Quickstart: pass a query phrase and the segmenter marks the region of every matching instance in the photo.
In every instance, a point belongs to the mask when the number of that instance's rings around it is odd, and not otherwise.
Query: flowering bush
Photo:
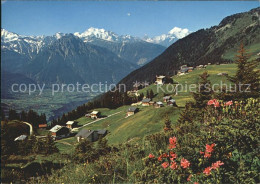
[[[150,153],[154,157],[146,157],[144,166],[141,171],[136,172],[134,176],[137,182],[182,183],[192,183],[196,182],[201,183],[255,183],[259,182],[258,176],[258,172],[260,168],[260,163],[258,156],[257,146],[260,142],[258,138],[259,122],[259,112],[260,104],[258,99],[248,99],[245,101],[223,101],[215,99],[208,101],[208,106],[203,110],[198,110],[194,108],[187,108],[185,114],[192,114],[194,117],[187,117],[189,121],[178,121],[174,126],[172,131],[170,132],[149,136],[151,144],[150,150],[147,155]],[[168,135],[167,139],[164,138]]]
[[[187,159],[177,154],[178,150],[177,142],[177,138],[175,137],[170,137],[169,140],[168,151],[166,152],[161,152],[157,158],[154,154],[150,153],[146,161],[147,166],[151,165],[154,168],[159,170],[155,172],[158,172],[162,174],[158,178],[154,178],[153,182],[154,182],[158,179],[161,179],[161,181],[175,182],[179,181],[194,182],[198,182],[198,180],[204,177],[210,176],[213,170],[218,170],[220,166],[224,165],[223,161],[218,161],[214,162],[209,166],[203,169],[202,167],[195,167],[191,168],[192,165],[202,165],[202,161],[203,162],[207,163],[201,159],[201,163],[197,164],[195,160],[193,164],[192,162]],[[205,152],[199,152],[204,155],[204,158],[210,158],[214,150],[214,148],[216,144],[214,143],[212,144],[206,144],[206,148]],[[200,173],[192,168],[196,168],[196,169],[200,168],[201,169]],[[161,167],[164,170],[160,170]],[[167,173],[167,176],[166,174],[162,173]]]

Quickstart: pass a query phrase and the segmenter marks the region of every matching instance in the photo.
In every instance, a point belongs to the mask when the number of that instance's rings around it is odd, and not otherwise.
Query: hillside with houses
[[[259,144],[260,118],[259,114],[260,104],[260,66],[259,27],[255,24],[259,17],[259,7],[250,11],[230,16],[222,20],[219,25],[192,33],[186,37],[177,41],[150,62],[126,76],[121,82],[125,82],[127,86],[126,91],[121,91],[116,87],[93,98],[74,109],[52,119],[48,121],[45,113],[38,113],[35,109],[18,111],[11,109],[7,111],[1,110],[1,182],[6,183],[135,183],[237,183],[241,184],[260,183],[259,174],[260,169]],[[116,45],[96,41],[97,45],[85,44],[84,40],[89,37],[78,38],[74,35],[65,35],[65,38],[58,39],[54,42],[61,48],[53,51],[50,47],[40,52],[58,53],[59,63],[64,60],[68,48],[63,46],[63,42],[70,46],[71,39],[75,46],[70,54],[70,59],[87,52],[88,58],[101,57],[101,64],[106,63],[106,57],[114,58],[114,68],[120,62],[120,77],[128,70],[132,71],[139,57],[125,66],[125,60],[106,49],[100,49],[100,43],[120,53]],[[101,70],[93,70],[101,75],[112,67],[102,66]],[[118,76],[108,74],[109,80],[118,81]],[[85,64],[76,68],[75,73],[84,70]],[[29,63],[40,70],[44,67],[36,63]],[[45,76],[49,73],[41,72],[40,78]],[[125,57],[134,57],[125,52]],[[233,25],[232,30],[226,25]],[[81,57],[82,64],[86,60]],[[78,45],[83,51],[77,50]],[[92,74],[85,71],[87,76]],[[108,78],[104,75],[102,80]],[[61,75],[69,80],[66,75]],[[50,67],[51,71],[56,67]]]
[[[178,143],[178,149],[176,153],[185,155],[191,161],[183,149],[180,144],[185,144],[185,139],[180,137],[183,131],[189,131],[193,136],[195,129],[185,130],[183,126],[193,126],[189,122],[197,122],[201,117],[197,115],[204,112],[204,118],[202,118],[206,123],[199,126],[206,126],[201,131],[206,131],[209,122],[224,119],[230,120],[229,115],[235,122],[237,117],[241,113],[245,115],[242,119],[247,120],[251,113],[256,114],[250,119],[255,123],[258,121],[256,111],[259,107],[258,98],[242,99],[239,101],[232,100],[225,102],[225,99],[233,99],[233,97],[225,93],[221,94],[211,94],[210,96],[201,98],[209,99],[205,108],[200,111],[196,111],[198,101],[191,92],[183,90],[179,91],[178,85],[199,83],[203,82],[203,75],[207,74],[207,79],[213,84],[224,82],[231,83],[228,76],[235,76],[237,73],[236,64],[223,64],[215,65],[210,64],[191,68],[186,65],[181,66],[177,75],[171,76],[155,76],[155,81],[149,84],[139,83],[140,85],[133,85],[133,89],[126,94],[131,98],[137,99],[128,105],[123,105],[113,109],[105,108],[91,108],[81,117],[69,120],[63,124],[60,122],[50,128],[46,123],[39,123],[37,128],[34,125],[29,128],[25,129],[23,134],[13,138],[14,145],[17,145],[18,150],[23,150],[11,158],[10,157],[3,160],[6,168],[14,168],[16,179],[29,180],[23,176],[18,174],[29,171],[38,175],[41,173],[53,173],[47,177],[38,177],[36,182],[59,182],[63,181],[70,182],[74,181],[83,182],[83,178],[87,178],[89,182],[98,182],[115,180],[121,182],[128,180],[132,182],[143,181],[142,177],[135,178],[135,172],[148,172],[147,170],[136,170],[136,164],[140,164],[146,169],[146,164],[142,165],[140,159],[146,159],[147,164],[155,162],[154,155],[158,149],[166,149],[168,142],[166,137],[176,136],[181,143]],[[87,167],[88,173],[95,172],[91,175],[80,172],[83,176],[75,175],[79,178],[70,177],[66,177],[62,179],[52,172],[44,170],[46,167],[60,170],[57,172],[62,175],[67,172],[73,167],[74,169]],[[106,167],[110,170],[99,171],[95,170],[94,166],[98,162],[106,162]],[[213,96],[218,97],[219,103],[229,103],[231,105],[215,105],[215,110],[211,108],[211,104],[215,104],[217,101],[209,102]],[[244,102],[250,111],[249,114],[245,111],[233,107],[234,103],[241,107]],[[23,121],[18,121],[14,120],[12,122],[18,127],[22,126],[26,127]],[[168,93],[163,92],[170,86],[175,86],[175,89]],[[31,142],[35,142],[31,147],[26,146],[26,151],[22,149]],[[27,164],[20,163],[21,155]],[[2,122],[2,128],[11,126]],[[116,175],[114,169],[123,169]],[[211,181],[209,176],[204,180],[202,176],[202,181]],[[32,172],[32,168],[40,166],[40,168]],[[34,135],[28,135],[32,128]],[[221,149],[218,146],[224,143],[217,143],[217,149]],[[255,139],[251,137],[253,142],[249,144],[255,144]],[[107,173],[106,177],[101,177],[103,173]],[[30,175],[31,179],[36,179],[34,175]],[[220,154],[217,159],[224,159]],[[216,142],[214,138],[208,143]],[[254,175],[250,178],[257,181]],[[232,156],[236,151],[238,148],[232,151]],[[118,165],[120,160],[124,165]],[[224,110],[217,110],[220,106]],[[222,160],[226,164],[229,160]],[[150,177],[149,181],[156,181]],[[188,105],[193,103],[193,108]],[[159,86],[161,90],[156,91]],[[165,169],[169,166],[163,165]],[[258,124],[251,124],[255,127]],[[215,115],[219,119],[214,119]],[[175,181],[174,176],[171,181]],[[257,132],[252,131],[253,135]],[[165,178],[161,178],[163,182]],[[121,157],[122,154],[126,156]]]

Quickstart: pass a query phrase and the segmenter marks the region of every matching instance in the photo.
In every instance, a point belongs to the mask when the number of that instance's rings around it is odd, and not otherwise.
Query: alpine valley
[[[1,106],[5,109],[14,108],[18,110],[23,109],[39,109],[50,117],[54,114],[48,112],[49,108],[45,103],[37,100],[31,96],[27,100],[26,95],[13,93],[10,86],[15,82],[19,84],[25,83],[26,84],[46,84],[47,86],[54,83],[62,84],[77,83],[86,84],[100,83],[115,84],[132,71],[144,65],[160,54],[171,44],[180,38],[184,37],[189,34],[188,30],[175,27],[167,34],[151,38],[146,37],[142,38],[135,37],[128,35],[118,35],[113,32],[92,27],[81,33],[57,33],[52,36],[26,36],[20,35],[1,28],[1,56],[2,78],[7,78],[1,84],[1,92],[2,102]],[[62,102],[54,97],[51,98],[52,110],[61,109],[62,113],[66,112],[87,101],[97,94],[79,94],[75,93],[69,95],[74,101]],[[14,107],[13,100],[22,98],[26,100],[30,104],[20,103],[24,105]],[[37,99],[42,99],[49,102],[50,90],[47,95]],[[75,103],[74,96],[78,97]],[[40,104],[45,104],[43,109]]]
[[[138,6],[133,6],[135,2],[129,2],[132,7],[142,10],[125,14],[124,25],[117,21],[112,21],[121,29],[131,28],[135,25],[137,29],[147,32],[142,26],[150,29],[149,24],[142,16],[149,17],[156,29],[164,23],[169,25],[177,19],[193,28],[194,23],[199,25],[196,19],[189,19],[187,15],[198,16],[201,21],[213,22],[212,15],[223,15],[224,11],[230,12],[229,16],[221,20],[214,26],[192,32],[185,28],[174,27],[167,33],[158,36],[141,38],[128,35],[119,35],[113,32],[91,27],[84,32],[68,33],[57,33],[51,36],[24,36],[1,29],[1,182],[6,183],[71,183],[75,184],[88,183],[94,184],[113,183],[160,183],[167,184],[178,183],[183,184],[214,183],[247,184],[260,183],[259,134],[260,126],[260,8],[257,3],[252,3],[252,7],[247,7],[249,2],[221,2],[221,6],[216,2],[186,2],[180,3],[182,8],[173,8],[170,4],[179,2],[157,2],[165,8],[161,9],[155,2],[147,2],[150,6],[139,6],[141,2],[137,1]],[[75,27],[86,23],[104,21],[101,25],[111,24],[94,7],[96,2],[59,2],[61,6],[50,6],[49,1],[47,7],[56,17],[50,16],[48,23],[54,18],[72,28],[74,21],[82,4],[93,5],[84,7],[84,11],[88,16],[82,16],[82,11]],[[116,2],[116,6],[108,6],[107,2],[100,2],[105,4],[103,11],[114,20],[119,20],[128,2]],[[104,90],[104,86],[96,91],[78,91],[78,84],[99,85],[100,83],[109,85],[113,83],[112,90]],[[243,7],[247,4],[246,12],[230,15],[234,12],[242,12],[237,9]],[[117,86],[127,85],[126,91],[115,90]],[[40,22],[41,26],[54,30],[49,24]],[[135,16],[141,24],[134,24],[130,21]],[[44,14],[39,13],[40,19],[44,19]],[[176,16],[179,10],[182,16]],[[200,28],[208,25],[203,23]],[[13,91],[13,84],[17,84]]]

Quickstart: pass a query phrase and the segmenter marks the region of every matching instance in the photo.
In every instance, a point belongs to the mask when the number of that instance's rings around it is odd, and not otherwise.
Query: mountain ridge
[[[27,66],[23,68],[23,72],[25,72],[27,76],[32,76],[37,82],[44,81],[47,83],[52,83],[54,82],[61,83],[65,82],[70,83],[76,83],[74,82],[84,83],[86,82],[90,84],[98,82],[102,82],[115,83],[119,78],[124,76],[130,71],[136,68],[136,65],[130,64],[116,56],[116,55],[107,49],[90,44],[86,44],[80,39],[72,34],[68,34],[55,41],[52,45],[50,45],[41,51]]]
[[[135,81],[144,81],[153,82],[156,75],[175,75],[181,65],[186,64],[192,66],[196,66],[201,64],[230,62],[232,62],[224,57],[226,52],[235,48],[238,48],[242,41],[245,46],[256,45],[260,43],[260,27],[258,21],[259,20],[260,8],[256,8],[246,12],[232,15],[225,18],[216,26],[209,28],[199,30],[177,41],[169,47],[161,54],[152,61],[140,68],[132,72],[119,82],[127,85],[128,89],[130,89]],[[254,53],[255,55],[260,52],[260,48],[256,46]]]

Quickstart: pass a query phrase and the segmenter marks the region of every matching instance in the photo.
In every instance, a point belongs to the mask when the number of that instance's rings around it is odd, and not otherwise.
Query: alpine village
[[[175,42],[150,61],[122,78],[118,84],[124,83],[127,87],[125,92],[115,91],[108,91],[98,95],[87,102],[70,111],[49,120],[44,113],[40,113],[33,109],[29,110],[1,109],[1,183],[194,183],[237,183],[241,184],[260,183],[260,153],[259,149],[260,139],[260,117],[259,113],[260,105],[259,90],[260,68],[260,31],[259,20],[260,8],[256,8],[249,11],[229,16],[223,19],[220,24],[209,28],[196,31]],[[192,84],[196,84],[192,92],[184,87]],[[227,84],[223,89],[219,87],[222,82]],[[243,89],[239,91],[234,89]]]

